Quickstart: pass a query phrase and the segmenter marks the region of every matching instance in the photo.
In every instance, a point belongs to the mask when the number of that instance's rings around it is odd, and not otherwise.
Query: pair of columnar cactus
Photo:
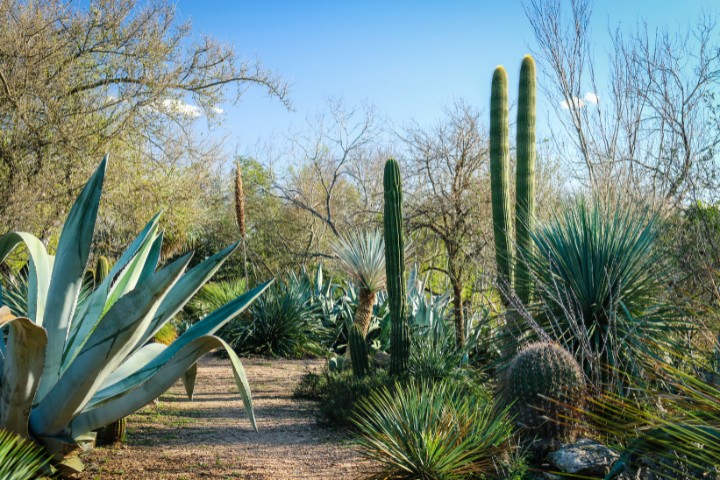
[[[517,253],[513,256],[513,227],[511,222],[509,176],[510,165],[509,156],[508,87],[507,73],[502,66],[497,67],[493,75],[491,97],[490,134],[491,190],[493,223],[498,279],[501,288],[509,290],[514,288],[520,300],[525,304],[529,302],[531,295],[531,280],[526,264],[518,259],[532,247],[531,233],[534,213],[535,177],[535,66],[532,57],[528,55],[523,60],[520,73],[516,133],[517,163],[516,169],[515,238]]]

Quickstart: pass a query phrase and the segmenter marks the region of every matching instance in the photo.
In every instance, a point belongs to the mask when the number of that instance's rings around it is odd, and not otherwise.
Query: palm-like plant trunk
[[[364,288],[360,288],[357,309],[355,315],[354,323],[360,327],[363,335],[366,335],[369,328],[372,317],[373,307],[376,300],[376,292]]]

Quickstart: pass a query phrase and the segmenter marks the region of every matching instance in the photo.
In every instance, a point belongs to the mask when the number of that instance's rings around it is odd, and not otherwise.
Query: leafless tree
[[[401,135],[407,149],[404,160],[407,222],[422,256],[429,260],[429,269],[440,273],[448,279],[453,295],[453,308],[457,342],[460,346],[465,343],[464,291],[471,279],[486,268],[478,268],[478,265],[490,266],[488,254],[492,239],[489,211],[489,176],[488,135],[478,111],[459,100],[446,110],[445,118],[434,127],[426,128],[415,125],[408,127]],[[444,254],[438,255],[437,245],[441,247]]]
[[[683,32],[673,33],[666,29],[651,31],[642,23],[629,35],[619,28],[610,34],[614,49],[609,58],[609,76],[606,84],[601,84],[595,73],[593,52],[590,47],[591,0],[571,0],[569,13],[562,10],[562,0],[530,0],[525,8],[538,45],[536,53],[542,74],[541,85],[567,135],[554,139],[560,144],[566,139],[572,146],[569,161],[580,159],[590,184],[596,189],[622,187],[638,196],[670,203],[681,202],[699,189],[708,190],[707,179],[716,177],[714,154],[720,135],[717,123],[711,121],[711,99],[720,85],[720,50],[714,42],[716,27],[714,19],[704,15]]]
[[[308,133],[292,136],[288,150],[282,152],[270,162],[276,175],[273,181],[273,194],[304,213],[306,237],[307,241],[302,252],[296,252],[303,261],[312,257],[327,256],[328,250],[324,244],[328,233],[333,239],[349,229],[358,228],[373,222],[372,215],[380,211],[382,163],[385,154],[378,143],[379,130],[372,107],[366,105],[359,108],[348,108],[341,99],[329,99],[326,111],[308,120]]]

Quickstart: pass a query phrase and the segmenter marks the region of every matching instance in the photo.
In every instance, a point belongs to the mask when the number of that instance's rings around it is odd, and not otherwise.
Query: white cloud
[[[571,103],[576,107],[580,109],[585,108],[588,104],[593,105],[597,105],[599,101],[599,97],[593,92],[588,92],[582,97],[584,98],[572,97]],[[563,100],[560,104],[561,108],[566,110],[570,108],[570,104],[567,100]]]
[[[584,108],[585,106],[585,102],[581,99],[573,96],[571,101],[573,105],[577,108]],[[570,108],[570,102],[563,100],[561,103],[561,107],[566,110]]]
[[[213,108],[212,106],[212,111],[216,114],[220,114],[224,113],[224,110],[222,108],[215,106]]]
[[[599,98],[596,93],[592,92],[587,92],[584,96],[583,98],[586,103],[596,105],[599,103]]]
[[[164,99],[161,104],[163,110],[170,113],[179,113],[187,116],[191,118],[197,118],[202,116],[202,110],[197,106],[189,104],[177,99]]]

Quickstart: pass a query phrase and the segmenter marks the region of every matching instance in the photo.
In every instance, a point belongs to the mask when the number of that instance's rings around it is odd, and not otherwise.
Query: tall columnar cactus
[[[516,202],[515,209],[516,239],[519,261],[516,261],[514,270],[516,291],[523,304],[529,303],[532,292],[530,275],[526,264],[522,259],[523,254],[529,252],[532,247],[531,235],[535,201],[535,160],[536,156],[535,143],[535,125],[536,121],[535,108],[536,99],[535,88],[535,64],[533,59],[530,55],[526,55],[521,63],[518,103],[516,133],[517,160],[516,175]]]
[[[348,334],[348,345],[350,353],[352,368],[354,375],[359,378],[363,377],[368,373],[369,369],[368,353],[367,344],[361,326],[354,323],[350,328]]]
[[[409,358],[409,328],[407,318],[407,314],[404,272],[404,242],[402,228],[402,190],[400,172],[398,164],[395,160],[389,159],[386,163],[384,171],[384,223],[386,278],[391,320],[390,373],[396,375],[406,372]]]
[[[553,449],[561,442],[574,440],[577,427],[573,419],[577,417],[577,412],[584,404],[586,387],[582,369],[572,355],[556,343],[550,342],[537,342],[528,346],[516,354],[505,373],[503,384],[503,393],[507,401],[512,403],[511,411],[514,415],[516,424],[528,433],[527,439],[537,438],[540,442],[535,444],[538,450],[545,452]]]
[[[509,147],[508,104],[508,85],[507,74],[503,66],[498,66],[494,71],[491,90],[490,125],[490,164],[492,209],[495,249],[499,284],[504,288],[511,288],[513,279],[512,262],[512,226],[510,216],[509,191]]]
[[[96,284],[102,283],[108,275],[110,270],[110,264],[108,259],[104,256],[100,256],[96,258],[95,271],[95,280]]]

